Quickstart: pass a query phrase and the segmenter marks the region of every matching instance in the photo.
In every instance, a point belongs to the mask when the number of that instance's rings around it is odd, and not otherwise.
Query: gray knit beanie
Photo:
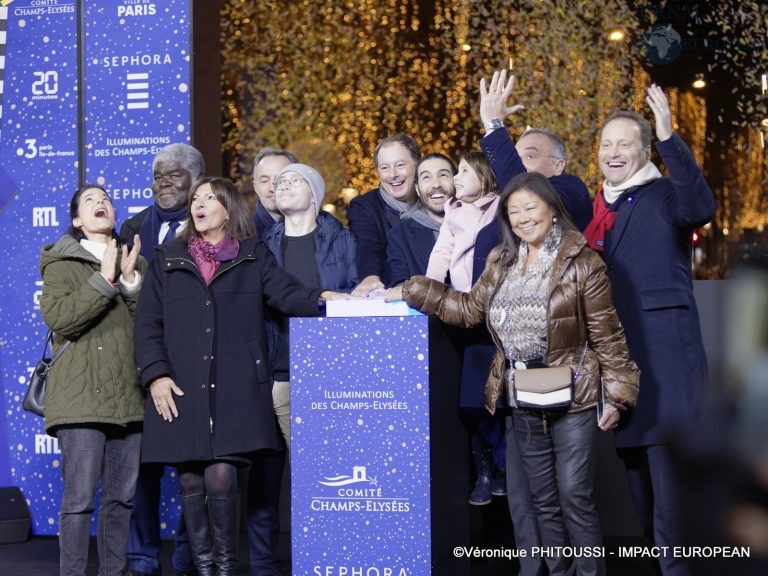
[[[325,194],[325,184],[324,180],[317,170],[305,164],[297,163],[293,163],[284,167],[275,178],[275,183],[279,180],[283,174],[290,171],[295,172],[305,179],[309,184],[315,205],[315,211],[317,216],[322,207]]]

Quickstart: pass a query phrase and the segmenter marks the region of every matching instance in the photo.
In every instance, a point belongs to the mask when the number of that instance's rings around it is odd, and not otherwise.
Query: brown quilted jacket
[[[576,412],[595,407],[599,396],[601,376],[606,401],[620,409],[625,409],[634,405],[638,394],[639,370],[629,356],[623,329],[613,305],[609,281],[605,274],[605,264],[599,255],[587,247],[584,237],[576,231],[566,231],[554,265],[549,291],[547,349],[544,362],[551,366],[570,366],[576,373],[585,341],[589,344],[582,369],[574,385],[574,397],[570,411]],[[456,291],[439,282],[420,276],[407,280],[403,287],[403,297],[409,305],[425,313],[434,314],[447,324],[469,327],[476,325],[484,319],[492,297],[501,285],[511,263],[511,256],[505,247],[499,246],[490,253],[483,273],[469,293]],[[507,362],[496,332],[488,324],[488,329],[496,344],[497,350],[485,389],[486,407],[492,414],[495,410],[497,401],[507,395],[503,385]]]

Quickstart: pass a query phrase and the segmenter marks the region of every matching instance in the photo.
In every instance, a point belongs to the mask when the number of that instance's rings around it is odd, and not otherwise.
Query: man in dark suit
[[[689,147],[673,132],[670,108],[664,92],[654,84],[648,90],[646,100],[655,117],[657,149],[670,175],[665,178],[651,161],[651,123],[635,112],[617,111],[603,125],[597,158],[605,180],[595,199],[594,218],[585,231],[590,247],[601,252],[606,260],[616,309],[624,328],[631,356],[641,370],[640,390],[636,407],[620,422],[615,434],[617,450],[626,468],[635,505],[646,532],[656,546],[681,545],[680,487],[674,472],[667,445],[671,431],[691,425],[701,413],[708,373],[691,276],[692,238],[694,230],[713,218],[716,207],[714,197]],[[688,575],[692,573],[685,559],[668,555],[658,558],[663,575]]]
[[[507,70],[495,71],[489,86],[482,78],[480,85],[480,118],[485,130],[485,135],[480,141],[501,191],[515,175],[528,171],[537,172],[549,178],[577,228],[583,231],[592,218],[592,202],[587,187],[581,179],[565,172],[567,161],[565,144],[554,132],[543,128],[529,129],[514,143],[504,126],[502,119],[521,110],[523,106],[519,104],[506,106],[514,86],[514,75],[507,79]],[[482,272],[488,252],[500,242],[500,230],[498,221],[494,220],[478,233],[475,246],[474,267]]]
[[[438,153],[433,153],[425,156],[419,160],[416,171],[417,177],[416,187],[419,200],[412,210],[387,233],[387,262],[390,276],[389,285],[393,286],[412,276],[425,274],[431,252],[443,221],[445,204],[453,197],[455,190],[453,177],[456,171],[453,161],[445,155]]]
[[[180,142],[163,147],[155,156],[152,167],[153,175],[152,188],[154,203],[124,222],[120,230],[120,236],[126,241],[132,240],[135,234],[139,234],[142,246],[141,253],[149,262],[152,258],[155,246],[173,238],[182,230],[186,222],[187,210],[187,196],[191,188],[204,174],[204,161],[200,152],[192,146]]]
[[[383,288],[389,282],[389,272],[386,261],[387,255],[387,232],[400,221],[401,217],[417,200],[415,184],[416,178],[416,167],[420,157],[420,149],[414,139],[403,133],[398,133],[379,142],[374,152],[374,162],[380,181],[379,187],[353,199],[350,204],[348,215],[350,229],[355,236],[358,244],[357,255],[358,270],[361,281],[357,288],[353,291],[353,295],[366,296],[371,290]]]
[[[529,129],[514,143],[504,126],[502,119],[524,108],[518,104],[506,106],[514,86],[514,77],[507,78],[506,70],[495,72],[489,85],[482,79],[480,85],[480,118],[486,133],[480,142],[501,190],[514,176],[527,171],[539,172],[550,180],[578,228],[582,231],[592,218],[592,202],[585,184],[581,179],[565,172],[567,157],[564,142],[548,129]],[[540,544],[536,517],[529,494],[528,481],[523,469],[510,417],[506,419],[506,455],[507,499],[514,530],[516,547],[529,550]],[[500,223],[495,219],[477,234],[473,259],[473,283],[482,274],[488,254],[500,241]],[[496,348],[487,335],[478,335],[478,342],[465,353],[465,366],[478,373],[481,366],[487,371]],[[546,570],[541,558],[530,555],[520,559],[520,576],[537,576]]]
[[[148,261],[153,258],[155,246],[172,239],[181,231],[186,223],[188,194],[191,188],[204,174],[204,161],[200,152],[192,146],[180,142],[163,147],[155,156],[152,167],[153,175],[152,187],[154,203],[123,223],[120,230],[120,237],[127,241],[139,234],[141,241],[141,253]],[[153,576],[162,574],[159,556],[162,545],[159,520],[160,484],[165,467],[157,464],[141,464],[131,514],[129,541],[126,557],[129,574],[136,576],[147,575]],[[184,524],[180,517],[173,560],[174,568],[177,574],[196,574]]]

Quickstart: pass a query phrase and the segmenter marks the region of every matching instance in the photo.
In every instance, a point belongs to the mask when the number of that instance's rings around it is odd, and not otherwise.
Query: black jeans
[[[507,500],[514,531],[515,544],[517,548],[526,550],[526,556],[519,558],[520,567],[519,576],[538,576],[545,572],[541,558],[533,555],[533,547],[541,546],[536,511],[533,506],[527,476],[523,466],[514,431],[513,416],[506,416],[506,466]]]
[[[572,414],[549,414],[545,423],[540,412],[513,409],[514,432],[537,517],[542,547],[571,547],[578,576],[605,575],[605,562],[601,555],[594,557],[584,553],[587,548],[602,547],[602,536],[594,496],[594,482],[596,462],[596,443],[598,430],[595,409]],[[569,560],[565,556],[547,555],[545,561],[552,575],[567,574]]]

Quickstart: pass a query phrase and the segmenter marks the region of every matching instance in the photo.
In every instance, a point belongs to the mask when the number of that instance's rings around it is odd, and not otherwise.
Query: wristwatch
[[[485,127],[485,131],[486,135],[499,128],[503,128],[503,121],[497,118],[494,118],[487,123],[486,123]]]

